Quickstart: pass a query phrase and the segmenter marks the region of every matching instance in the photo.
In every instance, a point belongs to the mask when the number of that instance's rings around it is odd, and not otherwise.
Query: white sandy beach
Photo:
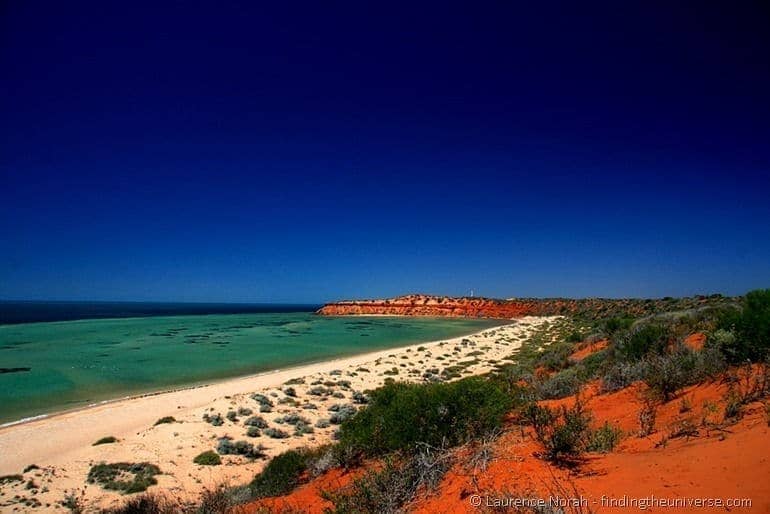
[[[23,479],[0,482],[0,512],[33,512],[67,511],[59,504],[68,493],[81,497],[90,509],[113,506],[122,502],[122,495],[85,482],[90,466],[100,462],[149,462],[161,468],[157,486],[179,498],[195,500],[204,488],[212,488],[221,483],[238,484],[248,482],[264,465],[266,460],[251,461],[239,456],[223,456],[221,466],[200,466],[193,463],[193,458],[203,451],[216,449],[218,438],[226,436],[266,446],[265,453],[271,457],[291,448],[320,445],[330,441],[337,426],[314,428],[314,434],[294,435],[292,426],[275,422],[276,418],[293,413],[305,417],[311,426],[330,416],[329,407],[338,404],[352,404],[352,393],[379,387],[390,377],[397,380],[424,381],[427,373],[439,375],[446,368],[460,364],[460,375],[480,374],[491,370],[497,362],[506,358],[544,322],[553,321],[556,317],[525,317],[503,326],[490,329],[468,336],[370,353],[220,382],[210,385],[120,400],[0,428],[0,475],[22,474]],[[253,438],[247,437],[244,422],[250,415],[238,415],[235,421],[227,419],[226,413],[240,409],[251,410],[274,427],[290,433],[286,439],[273,439],[264,434]],[[259,412],[260,404],[250,397],[254,393],[264,394],[275,404],[271,412]],[[222,415],[224,423],[219,427],[203,420],[205,413]],[[106,436],[115,436],[119,442],[92,446],[94,441]],[[304,383],[292,384],[296,396],[287,396],[285,382],[304,379]],[[155,425],[157,419],[172,415],[177,422]],[[31,498],[34,508],[19,502]],[[23,472],[33,464],[40,468]]]

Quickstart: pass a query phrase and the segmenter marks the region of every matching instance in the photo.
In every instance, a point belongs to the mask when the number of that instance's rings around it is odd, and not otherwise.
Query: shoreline
[[[456,336],[452,338],[413,343],[403,346],[397,346],[382,350],[374,350],[369,352],[348,354],[328,359],[306,362],[283,368],[275,368],[248,374],[225,377],[173,387],[132,394],[93,402],[84,405],[33,415],[15,420],[0,423],[0,435],[5,429],[45,419],[49,419],[123,401],[127,401],[209,387],[219,385],[226,382],[244,379],[253,379],[279,372],[287,372],[306,367],[334,361],[342,361],[353,357],[364,356],[384,351],[399,351],[417,345],[433,344],[442,341],[446,341],[478,334],[484,331],[504,326],[516,320],[516,318],[488,318],[501,321],[500,325],[491,326],[479,331]],[[338,317],[393,317],[400,318],[409,316],[385,314],[362,315],[355,314]],[[66,323],[81,321],[82,320],[67,320]],[[59,323],[60,321],[40,323]],[[117,319],[129,319],[127,318],[113,318]]]
[[[99,462],[148,462],[161,467],[157,488],[189,501],[196,501],[202,491],[222,483],[247,483],[269,460],[249,460],[241,456],[223,455],[221,466],[198,466],[191,461],[199,453],[215,448],[219,439],[226,437],[263,446],[268,459],[287,450],[305,446],[314,447],[332,442],[336,424],[321,426],[319,422],[328,418],[336,404],[354,405],[354,393],[378,388],[389,378],[414,382],[425,381],[425,372],[451,369],[471,360],[458,374],[444,376],[446,380],[488,372],[499,361],[509,357],[540,325],[559,317],[525,317],[463,336],[378,350],[168,391],[151,393],[113,400],[0,427],[0,475],[22,474],[25,481],[33,480],[46,489],[35,497],[56,511],[63,496],[75,493],[82,496],[89,509],[109,508],[121,504],[126,497],[85,481],[91,466]],[[272,428],[288,431],[285,438],[272,438],[264,434],[253,438],[247,436],[244,422],[252,412],[265,419]],[[316,430],[303,434],[290,434],[294,427],[280,420],[289,413],[305,417]],[[28,493],[23,489],[24,481],[0,486],[0,503]],[[275,407],[269,411],[261,411],[253,393],[271,398]],[[116,437],[117,443],[93,446],[94,442],[106,436]],[[221,415],[223,422],[216,426],[206,421],[203,415]],[[244,408],[250,411],[233,420],[224,415]],[[172,415],[175,421],[157,425],[156,420]],[[286,382],[291,380],[296,392],[289,396]],[[320,395],[312,389],[329,389]]]

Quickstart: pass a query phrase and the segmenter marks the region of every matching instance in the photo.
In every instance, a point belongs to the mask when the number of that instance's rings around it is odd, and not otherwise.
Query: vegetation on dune
[[[163,495],[146,493],[129,499],[119,507],[103,511],[103,514],[175,514],[183,511],[183,507]]]
[[[118,440],[116,437],[112,436],[108,436],[106,437],[100,438],[100,439],[95,442],[94,442],[92,446],[95,446],[105,444],[109,444],[117,442]]]
[[[293,490],[300,482],[301,475],[318,464],[319,460],[323,458],[327,450],[322,448],[317,450],[289,450],[273,458],[263,470],[262,472],[255,476],[249,486],[252,498],[261,498],[269,496],[277,496],[285,494]]]
[[[97,464],[91,467],[87,479],[88,483],[95,483],[108,490],[113,490],[128,494],[145,491],[149,487],[158,483],[154,476],[161,473],[158,466],[145,462],[141,463],[131,463],[121,462],[108,464],[104,463]]]
[[[253,444],[243,440],[234,442],[227,436],[219,439],[216,450],[219,455],[239,455],[250,459],[265,458],[264,447],[260,445],[255,447]]]
[[[194,464],[202,465],[213,466],[221,464],[221,459],[219,455],[215,451],[209,450],[198,454],[193,460]]]
[[[456,445],[488,432],[499,426],[511,403],[509,397],[493,382],[485,378],[473,377],[449,383],[423,384],[392,383],[372,392],[369,406],[342,424],[339,444],[347,453],[374,456],[402,450],[410,450],[421,443],[433,446]]]
[[[168,424],[177,422],[176,421],[176,419],[172,416],[168,416],[160,418],[156,421],[154,425]]]
[[[536,438],[544,446],[546,459],[558,462],[566,463],[578,457],[587,448],[590,435],[590,428],[591,416],[584,409],[583,402],[577,401],[572,408],[562,407],[555,411],[549,408],[533,404],[529,406],[525,413],[526,418],[534,429]]]
[[[446,472],[452,466],[452,454],[447,450],[433,448],[427,445],[424,445],[406,459],[387,458],[383,466],[379,469],[369,471],[349,485],[338,491],[326,491],[321,494],[335,506],[329,510],[330,514],[385,513],[403,512],[403,506],[414,499],[419,491],[429,492],[437,487]]]
[[[719,327],[726,331],[721,333],[720,348],[731,362],[752,361],[758,361],[764,359],[770,351],[770,289],[751,291],[746,295],[742,309],[733,308],[724,312],[719,322]]]

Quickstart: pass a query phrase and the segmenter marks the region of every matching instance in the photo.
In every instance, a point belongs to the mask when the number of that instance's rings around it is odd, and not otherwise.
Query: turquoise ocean
[[[0,325],[0,424],[126,396],[192,385],[378,350],[464,335],[502,324],[503,320],[383,317],[324,317],[296,309],[263,309],[289,312],[251,312],[173,315],[88,319],[26,323],[18,322]]]

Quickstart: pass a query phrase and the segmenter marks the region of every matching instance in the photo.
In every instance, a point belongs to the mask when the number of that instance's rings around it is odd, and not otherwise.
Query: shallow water
[[[29,323],[0,326],[0,423],[133,394],[161,390],[365,352],[463,335],[504,323],[498,320],[378,317],[322,317],[309,312],[192,315]]]

